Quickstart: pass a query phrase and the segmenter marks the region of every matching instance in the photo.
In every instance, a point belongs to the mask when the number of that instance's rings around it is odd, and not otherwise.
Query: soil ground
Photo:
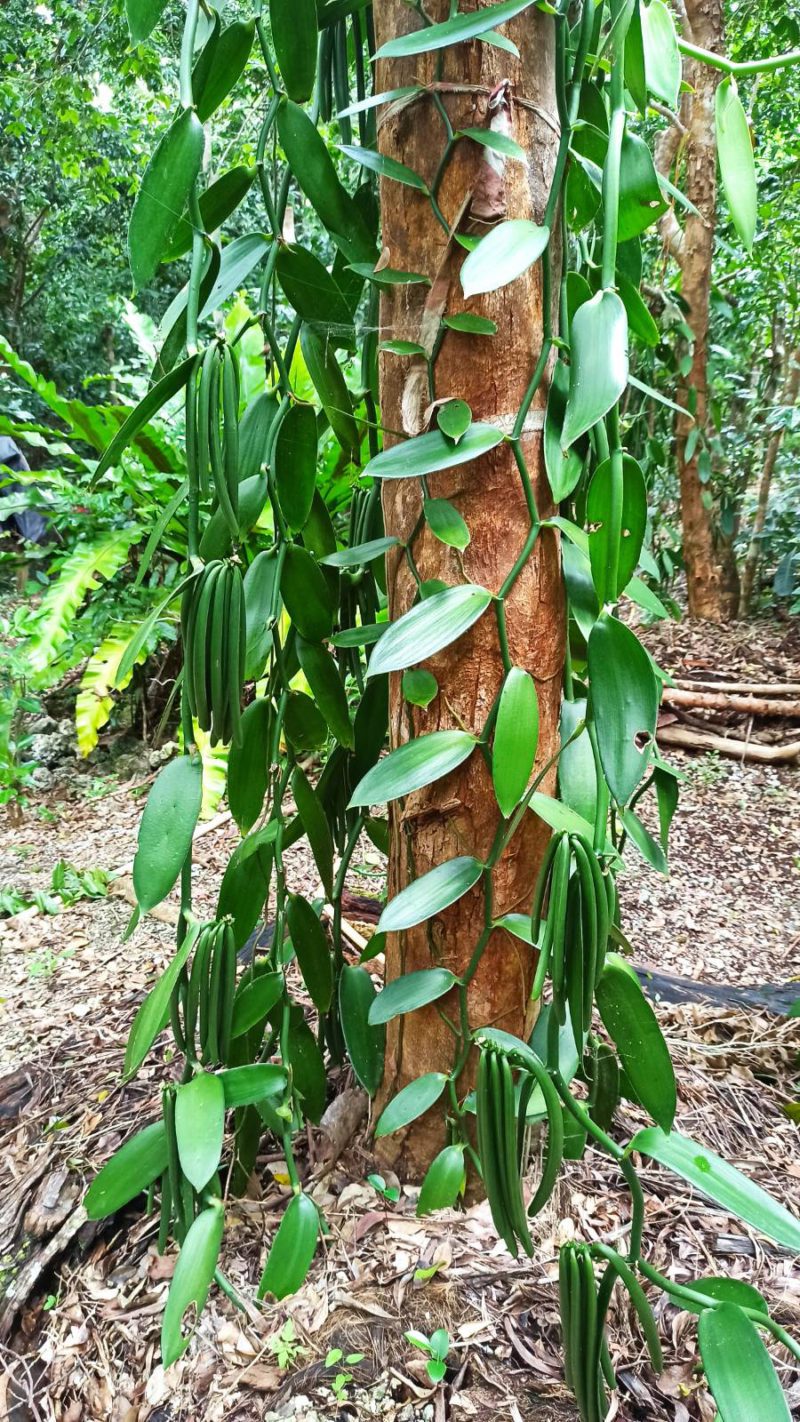
[[[574,1418],[575,1412],[563,1383],[556,1294],[556,1245],[571,1235],[614,1241],[628,1221],[628,1199],[611,1162],[592,1152],[567,1167],[555,1208],[543,1219],[534,1260],[513,1261],[493,1231],[486,1205],[416,1220],[415,1190],[400,1183],[399,1201],[386,1201],[366,1179],[374,1167],[363,1122],[327,1173],[324,1134],[311,1131],[304,1165],[331,1231],[305,1285],[293,1299],[243,1315],[214,1290],[188,1354],[165,1373],[159,1362],[160,1313],[176,1256],[156,1254],[155,1224],[135,1207],[100,1228],[86,1222],[79,1204],[83,1187],[126,1135],[156,1116],[160,1083],[174,1071],[164,1037],[134,1083],[122,1088],[119,1069],[132,1016],[171,952],[172,926],[149,916],[126,944],[121,939],[131,908],[119,894],[124,877],[105,899],[82,900],[56,917],[32,912],[0,923],[0,1124],[5,1125],[0,1200],[0,1259],[4,1285],[23,1302],[5,1344],[0,1400],[12,1420],[170,1422],[174,1419],[386,1418],[388,1422]],[[672,754],[686,777],[672,835],[668,880],[632,857],[621,888],[624,925],[640,965],[689,979],[737,985],[800,983],[800,770]],[[678,1128],[722,1154],[797,1211],[800,1200],[798,1129],[781,1109],[797,1097],[798,1020],[698,1003],[656,1006],[675,1058],[679,1089]],[[778,1322],[800,1334],[800,1284],[793,1260],[653,1165],[642,1170],[647,1197],[646,1238],[654,1264],[682,1281],[718,1272],[745,1276],[763,1291]],[[122,786],[106,781],[102,800],[67,781],[31,803],[20,824],[0,826],[0,887],[26,893],[48,888],[53,867],[62,858],[79,868],[120,869],[132,860],[147,758]],[[650,1370],[631,1310],[619,1298],[613,1312],[612,1353],[621,1383],[610,1417],[709,1422],[715,1413],[696,1363],[695,1319],[660,1301],[656,1307],[667,1364],[659,1380]],[[230,1201],[223,1267],[236,1289],[251,1299],[286,1196],[278,1158],[265,1148],[250,1198]],[[685,625],[651,637],[651,650],[674,672],[707,658],[715,670],[799,679],[780,632],[724,635],[712,649]],[[211,913],[221,872],[238,835],[228,820],[198,841],[195,874],[198,911]],[[429,1333],[445,1326],[453,1341],[445,1387],[429,1388],[422,1355],[404,1340],[408,1328]],[[357,857],[348,887],[358,896],[382,893],[382,864],[368,844]],[[772,1350],[795,1415],[800,1417],[800,1382],[786,1352]],[[287,860],[292,886],[314,892],[315,875],[300,845]],[[615,1125],[622,1140],[644,1122],[633,1107],[621,1107]],[[324,1365],[333,1348],[364,1357],[349,1366]]]

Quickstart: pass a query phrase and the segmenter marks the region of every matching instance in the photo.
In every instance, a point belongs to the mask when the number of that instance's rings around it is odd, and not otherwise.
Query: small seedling
[[[394,1186],[387,1186],[383,1177],[379,1174],[370,1174],[367,1178],[367,1182],[372,1185],[378,1194],[391,1203],[396,1203],[399,1198],[399,1188]]]
[[[415,1347],[428,1354],[426,1369],[431,1382],[436,1385],[442,1381],[445,1376],[447,1368],[446,1360],[452,1343],[446,1329],[437,1329],[428,1337],[420,1332],[413,1330],[405,1332],[404,1337]]]
[[[338,1371],[332,1381],[330,1385],[335,1398],[339,1402],[343,1401],[348,1385],[354,1380],[350,1372]],[[343,1354],[341,1349],[335,1348],[328,1352],[325,1361],[325,1367],[334,1367],[342,1361]],[[363,1360],[365,1355],[361,1353],[353,1353],[344,1357],[344,1364],[353,1366]]]
[[[288,1318],[280,1330],[270,1336],[267,1341],[269,1349],[275,1357],[279,1368],[285,1370],[293,1366],[302,1358],[308,1355],[308,1350],[297,1341],[293,1320]]]

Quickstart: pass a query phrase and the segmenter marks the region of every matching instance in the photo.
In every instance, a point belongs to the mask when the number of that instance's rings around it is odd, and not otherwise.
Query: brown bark
[[[750,541],[742,575],[739,614],[743,618],[749,616],[755,577],[760,555],[760,539],[765,524],[773,475],[777,458],[785,433],[785,427],[781,426],[772,435],[768,443],[759,484],[757,504]],[[800,392],[800,347],[790,355],[788,369],[781,397],[781,406],[791,408],[796,403]]]
[[[442,314],[469,310],[496,320],[499,332],[489,339],[447,331],[436,361],[435,395],[466,399],[476,419],[489,421],[509,432],[542,345],[543,320],[541,265],[499,291],[465,302],[458,277],[465,251],[438,224],[425,197],[411,188],[382,181],[383,244],[388,266],[425,273],[433,285],[388,287],[381,306],[382,337],[418,341],[430,350]],[[442,53],[442,98],[454,128],[487,125],[492,112],[531,157],[527,166],[510,160],[500,175],[479,146],[463,140],[454,153],[440,192],[441,209],[453,229],[481,234],[502,217],[542,220],[558,139],[551,18],[529,10],[506,29],[521,51],[520,60],[479,42],[447,49]],[[511,448],[504,444],[487,456],[430,480],[431,495],[452,499],[466,520],[472,539],[462,558],[435,539],[425,525],[414,540],[413,553],[422,579],[478,583],[496,593],[522,547],[531,525]],[[444,860],[465,853],[486,856],[500,818],[486,764],[477,752],[461,770],[391,807],[390,895]],[[565,617],[557,535],[544,530],[507,603],[510,659],[536,678],[541,720],[537,768],[557,747]],[[425,712],[402,700],[399,675],[390,679],[390,740],[395,747],[413,735],[458,726],[481,731],[504,677],[495,617],[491,608],[467,635],[426,664],[439,680],[439,695]],[[471,1025],[494,1024],[517,1034],[525,1030],[534,954],[505,931],[494,932],[469,991]],[[482,886],[427,924],[388,939],[386,980],[436,963],[459,973],[466,968],[484,921]],[[455,1040],[436,1009],[457,1015],[457,1002],[449,999],[390,1024],[381,1105],[412,1078],[452,1066]],[[383,121],[380,149],[433,181],[446,135],[432,100],[421,99]],[[429,395],[424,361],[381,356],[382,417],[389,444],[397,441],[391,431],[418,434],[425,426]],[[494,915],[529,908],[536,874],[549,831],[530,814],[494,873]],[[404,1135],[385,1142],[396,1168],[407,1178],[420,1175],[443,1139],[443,1113],[437,1108]],[[548,381],[543,381],[526,424],[523,446],[541,517],[552,511],[542,456],[542,421]],[[421,498],[417,480],[387,481],[383,492],[386,532],[407,539],[417,524]],[[377,90],[435,78],[436,55],[378,64]],[[377,43],[419,26],[405,0],[381,0],[375,7]],[[388,561],[390,615],[395,619],[413,604],[416,588],[405,559],[397,555]],[[448,0],[436,0],[426,8],[434,22],[448,18]],[[559,253],[554,251],[554,291],[558,290]]]

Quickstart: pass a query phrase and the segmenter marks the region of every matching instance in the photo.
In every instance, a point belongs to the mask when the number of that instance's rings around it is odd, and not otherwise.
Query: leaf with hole
[[[370,769],[355,788],[348,807],[365,806],[386,802],[401,797],[432,783],[453,771],[471,755],[476,744],[475,737],[461,730],[448,730],[418,736],[393,750]]]
[[[448,1079],[443,1073],[433,1072],[421,1076],[404,1087],[386,1106],[375,1127],[374,1135],[377,1139],[402,1129],[425,1113],[440,1099]]]
[[[468,254],[461,268],[461,284],[465,297],[495,291],[517,279],[537,261],[547,246],[550,236],[549,230],[526,219],[510,219],[496,225],[481,240],[476,248]]]
[[[475,585],[464,584],[436,593],[418,604],[386,628],[370,658],[368,676],[374,676],[382,672],[403,670],[434,655],[461,637],[482,615],[492,600],[492,595],[485,589]]]
[[[800,1253],[800,1220],[759,1186],[714,1153],[695,1141],[673,1130],[668,1134],[655,1126],[636,1133],[628,1146],[627,1153],[639,1152],[666,1166],[716,1203],[725,1211],[753,1227],[765,1236],[795,1253]]]
[[[578,308],[572,323],[571,338],[570,382],[561,441],[565,450],[600,420],[622,396],[628,383],[628,332],[625,308],[618,294],[611,290],[602,290]]]
[[[377,995],[369,973],[366,969],[345,964],[342,970],[339,983],[339,1013],[347,1051],[354,1072],[359,1083],[372,1097],[382,1081],[385,1047],[385,1028],[383,1024],[370,1022],[369,1014]]]
[[[756,227],[758,198],[752,143],[747,118],[732,77],[727,75],[718,86],[715,97],[715,119],[717,148],[721,178],[734,226],[747,251],[752,247]]]
[[[224,1226],[224,1211],[220,1203],[201,1211],[190,1226],[182,1245],[170,1286],[162,1324],[161,1339],[162,1360],[164,1367],[169,1367],[182,1355],[192,1338],[198,1319],[204,1308],[216,1269]],[[193,1308],[193,1323],[188,1333],[184,1335],[182,1329],[184,1315]]]
[[[484,866],[472,856],[459,856],[443,862],[414,880],[398,893],[385,907],[378,924],[378,932],[400,931],[425,921],[453,904],[472,888],[481,876]]]
[[[521,668],[513,667],[508,672],[501,691],[495,727],[492,754],[492,775],[495,793],[502,814],[506,819],[510,816],[527,789],[534,763],[539,735],[539,712],[536,688],[532,677]]]
[[[653,224],[666,211],[667,205],[664,200],[650,150],[644,139],[626,131],[622,141],[620,173],[619,222],[619,241],[623,243],[634,238]]]
[[[660,694],[651,659],[633,631],[615,618],[603,612],[592,628],[588,643],[588,660],[591,694],[591,711],[596,727],[600,759],[609,789],[619,805],[626,805],[645,774],[652,752],[655,736]]]
[[[225,1106],[225,1091],[219,1076],[206,1072],[200,1072],[189,1081],[177,1088],[175,1103],[175,1128],[179,1160],[182,1172],[198,1193],[206,1186],[219,1166],[223,1141]]]
[[[468,404],[462,400],[454,399],[447,399],[437,410],[437,424],[447,437],[457,443],[470,427],[472,420],[472,413]]]
[[[185,207],[192,187],[200,170],[204,146],[203,127],[195,112],[186,108],[173,122],[159,143],[149,162],[134,203],[129,224],[128,241],[131,270],[136,288],[140,290],[152,280],[168,248]]]
[[[622,459],[619,519],[620,534],[617,547],[617,576],[614,586],[610,586],[611,527],[614,510],[616,486],[613,459],[606,459],[598,466],[590,482],[586,500],[586,520],[588,527],[588,546],[593,579],[600,605],[616,601],[628,584],[638,564],[647,524],[647,496],[644,476],[638,462],[626,454]]]

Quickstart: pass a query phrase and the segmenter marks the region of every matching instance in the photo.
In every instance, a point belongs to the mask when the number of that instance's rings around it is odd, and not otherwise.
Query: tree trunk
[[[441,98],[454,128],[493,125],[512,135],[530,156],[530,163],[502,162],[469,139],[458,143],[439,193],[440,207],[451,229],[480,235],[504,217],[541,221],[550,185],[559,133],[554,84],[554,35],[552,19],[531,9],[507,27],[521,54],[519,61],[487,44],[459,45],[435,55],[377,64],[377,90],[441,78]],[[477,420],[488,420],[509,433],[543,342],[542,270],[539,263],[510,285],[468,302],[469,311],[494,319],[499,330],[492,338],[446,331],[435,362],[435,396],[465,399]],[[477,583],[496,593],[523,546],[531,524],[511,447],[505,443],[480,459],[431,479],[431,495],[451,499],[465,518],[472,540],[462,556],[435,539],[424,523],[412,543],[420,578]],[[381,181],[384,258],[389,267],[425,273],[432,285],[389,286],[381,303],[381,337],[414,341],[431,350],[443,315],[467,310],[458,278],[465,252],[438,223],[424,194],[389,180]],[[500,818],[484,758],[476,752],[462,769],[391,807],[390,895],[444,860],[464,853],[486,857]],[[536,678],[541,721],[537,769],[557,748],[564,651],[565,611],[557,534],[544,529],[508,601],[508,641],[512,662]],[[400,676],[390,678],[390,738],[393,748],[415,735],[458,726],[480,733],[503,680],[496,616],[490,608],[470,632],[426,664],[439,682],[439,694],[426,710],[409,706],[402,697]],[[387,981],[436,963],[459,974],[466,968],[483,924],[483,891],[480,885],[451,908],[420,927],[389,937],[386,957]],[[470,1024],[494,1024],[521,1034],[530,1020],[528,999],[535,954],[505,931],[495,931],[469,990]],[[411,1079],[453,1064],[454,1038],[437,1009],[453,1014],[453,1000],[449,999],[390,1023],[380,1107]],[[431,98],[388,111],[380,131],[380,149],[433,182],[446,136],[442,120]],[[381,355],[381,405],[387,445],[426,428],[430,395],[424,360]],[[530,813],[494,873],[494,915],[529,909],[538,867],[550,831]],[[400,1175],[418,1178],[443,1140],[443,1112],[438,1107],[406,1132],[383,1143]],[[408,540],[416,526],[422,502],[418,480],[387,480],[382,494],[387,533]],[[548,380],[544,381],[527,418],[523,446],[541,517],[553,512],[542,455],[542,427]],[[405,0],[378,0],[375,7],[377,44],[419,26]],[[396,554],[388,562],[389,606],[393,619],[410,609],[417,592],[406,558]],[[449,17],[449,0],[434,0],[426,8],[434,22]],[[554,294],[558,291],[559,252],[554,250]]]
[[[760,540],[766,518],[773,474],[777,458],[785,433],[785,425],[773,431],[768,443],[759,485],[757,506],[749,545],[742,576],[739,617],[749,617],[755,577],[760,555]],[[791,354],[780,402],[783,407],[792,408],[797,401],[800,390],[800,347]]]
[[[679,389],[678,403],[688,410],[694,401],[694,420],[702,432],[707,421],[709,305],[716,211],[717,169],[714,104],[721,73],[699,62],[690,62],[685,74],[692,90],[688,103],[688,132],[686,142],[686,195],[700,214],[687,213],[681,253],[682,295],[689,307],[688,321],[693,333],[693,359],[689,374]],[[679,417],[677,424],[677,450],[689,615],[721,622],[734,615],[736,606],[715,545],[710,509],[705,508],[698,467],[701,445],[696,445],[691,457],[686,458],[686,443],[693,424],[690,418]],[[687,0],[686,9],[694,43],[719,54],[724,50],[723,0]]]

